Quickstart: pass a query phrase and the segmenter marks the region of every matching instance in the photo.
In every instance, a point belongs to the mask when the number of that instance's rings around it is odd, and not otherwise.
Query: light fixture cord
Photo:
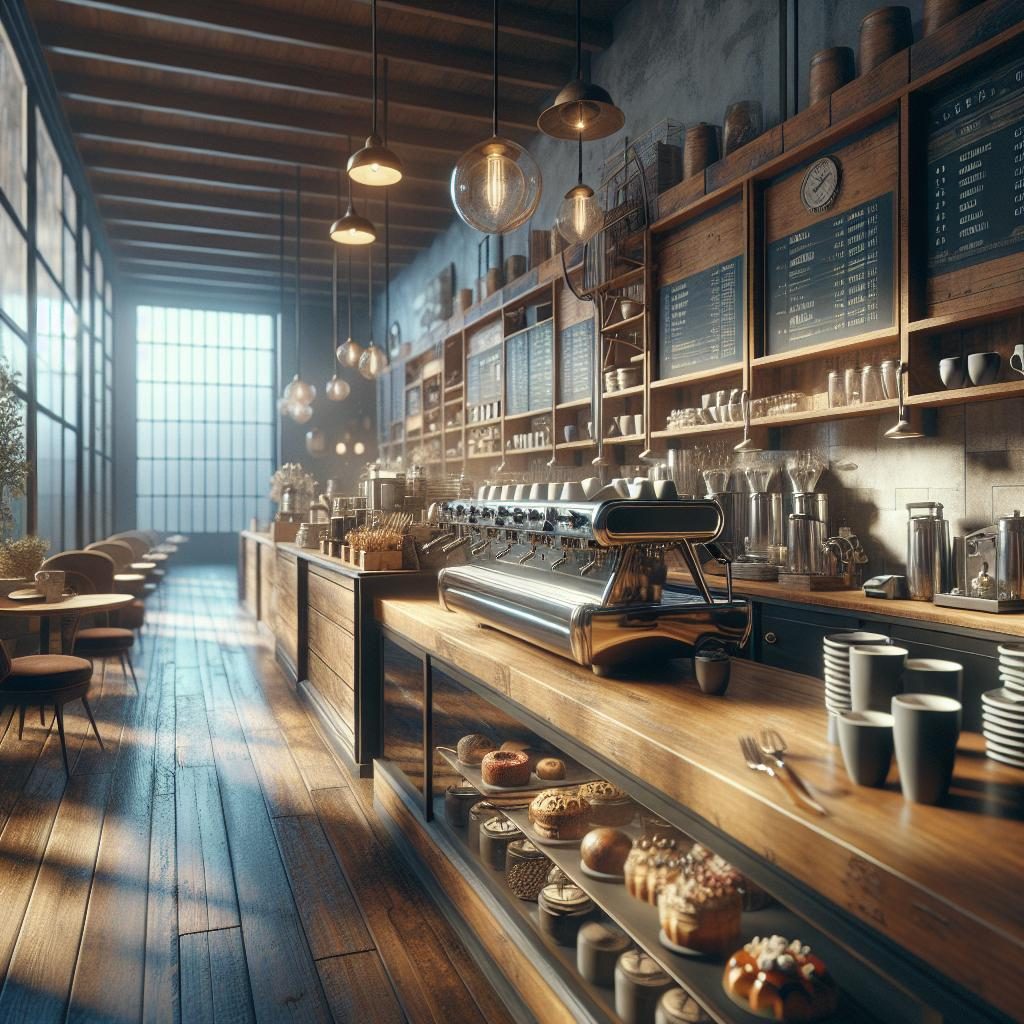
[[[582,146],[583,142],[583,133],[581,130],[578,136],[578,185],[583,185],[583,150]]]
[[[493,73],[492,90],[492,132],[493,136],[498,136],[498,15],[499,0],[493,0],[493,19],[492,42]]]
[[[296,253],[295,266],[296,288],[295,325],[296,331],[296,369],[298,373],[301,332],[301,246],[302,238],[301,215],[301,165],[296,165],[295,217],[296,221]]]
[[[279,219],[280,223],[279,246],[279,303],[280,311],[278,321],[279,365],[283,355],[283,320],[285,308],[285,193],[283,187],[279,192]]]
[[[582,19],[581,14],[582,0],[577,0],[576,7],[576,38],[577,60],[577,76],[578,80],[582,81]]]
[[[346,173],[348,185],[348,213],[353,213],[353,186],[351,174]],[[350,160],[352,153],[352,148],[351,135],[347,135],[347,145],[348,157]]]
[[[377,30],[376,0],[371,0],[371,39],[372,61],[372,134],[377,135],[377,40],[376,36]]]
[[[372,256],[372,244],[367,246],[368,254],[368,318],[369,336],[368,345],[374,345],[374,333],[372,307],[373,291]]]
[[[336,354],[339,339],[338,330],[338,269],[337,248],[335,244],[332,248],[332,323],[333,349]],[[336,214],[340,215],[341,187],[341,172],[339,167],[336,172]]]

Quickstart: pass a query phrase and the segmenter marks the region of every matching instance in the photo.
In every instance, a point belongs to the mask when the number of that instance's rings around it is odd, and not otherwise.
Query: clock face
[[[818,159],[807,169],[801,185],[801,199],[809,212],[820,212],[831,207],[839,194],[841,182],[841,166],[835,158],[829,156]]]

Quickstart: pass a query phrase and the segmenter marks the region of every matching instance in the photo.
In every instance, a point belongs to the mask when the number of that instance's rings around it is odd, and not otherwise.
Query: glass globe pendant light
[[[296,171],[295,212],[296,224],[295,273],[296,304],[295,309],[296,360],[298,363],[302,336],[301,316],[302,292],[301,252],[302,238],[302,212],[301,169],[297,164]],[[304,407],[310,407],[316,397],[317,389],[313,384],[304,381],[297,372],[285,390],[286,397],[291,401],[293,407],[290,414],[298,422],[307,422],[309,416],[301,420],[296,413]]]
[[[376,228],[370,220],[360,215],[355,211],[352,188],[352,176],[348,175],[348,205],[344,214],[333,222],[329,231],[330,238],[337,243],[347,245],[368,245],[376,240]],[[351,153],[351,137],[348,137],[348,149]]]
[[[593,189],[583,183],[582,164],[582,133],[578,137],[578,183],[567,192],[557,212],[555,223],[557,230],[569,244],[583,245],[603,227],[604,213]]]
[[[373,336],[373,295],[372,250],[368,260],[368,305],[369,341],[359,360],[358,371],[366,379],[371,381],[375,380],[387,371],[389,364],[387,355],[382,348],[376,345]],[[385,250],[386,274],[389,260],[389,221],[388,200],[385,196]]]
[[[493,33],[492,136],[467,150],[459,159],[452,173],[450,188],[453,204],[458,215],[469,226],[488,234],[504,234],[520,226],[532,216],[539,202],[542,188],[542,176],[539,166],[531,154],[517,143],[498,134],[498,0],[493,1]]]
[[[338,256],[336,248],[333,253],[332,274],[332,363],[335,362],[337,352],[339,348],[338,341]],[[340,377],[335,371],[325,385],[325,394],[330,401],[343,401],[349,396],[351,389],[347,381]]]
[[[322,455],[326,450],[326,437],[320,428],[314,427],[305,434],[305,446],[308,453],[312,455]]]
[[[364,351],[363,347],[353,339],[352,332],[352,262],[351,249],[348,254],[347,289],[347,312],[348,328],[346,341],[336,348],[336,358],[341,366],[353,369],[357,369]]]
[[[623,112],[616,106],[608,92],[599,86],[584,82],[582,63],[582,35],[581,0],[577,0],[576,9],[577,77],[560,91],[552,104],[538,117],[538,128],[548,136],[561,139],[571,139],[579,135],[587,142],[607,137],[621,129],[625,120]]]
[[[362,149],[351,155],[347,163],[347,170],[350,178],[363,185],[379,187],[394,185],[402,179],[403,173],[401,161],[387,146],[377,132],[377,27],[376,0],[371,0],[372,99],[372,129]]]

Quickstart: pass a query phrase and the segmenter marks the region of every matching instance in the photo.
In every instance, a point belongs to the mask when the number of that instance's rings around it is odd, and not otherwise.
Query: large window
[[[274,322],[271,316],[174,308],[139,306],[137,313],[137,522],[168,532],[224,534],[244,528],[252,516],[268,516],[267,483],[274,464],[275,405],[273,392]]]

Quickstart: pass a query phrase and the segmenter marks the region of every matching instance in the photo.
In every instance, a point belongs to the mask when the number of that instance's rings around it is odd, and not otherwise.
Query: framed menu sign
[[[528,332],[524,331],[507,338],[505,348],[506,372],[506,415],[514,415],[526,412],[531,409],[529,390],[530,382],[530,357]]]
[[[743,257],[740,255],[679,280],[662,286],[659,291],[659,376],[663,379],[680,375],[692,370],[707,369],[738,361],[742,358],[743,325]]]
[[[929,277],[1024,251],[1024,56],[979,75],[936,99],[928,109],[927,176],[928,217],[927,262]]]
[[[529,329],[529,409],[536,410],[551,406],[552,399],[553,323],[548,320]]]
[[[559,393],[559,402],[563,403],[590,397],[593,385],[594,321],[592,317],[565,328],[560,332]]]
[[[886,193],[857,206],[811,224],[769,244],[766,257],[767,354],[774,354],[891,327],[894,321],[893,193]]]

